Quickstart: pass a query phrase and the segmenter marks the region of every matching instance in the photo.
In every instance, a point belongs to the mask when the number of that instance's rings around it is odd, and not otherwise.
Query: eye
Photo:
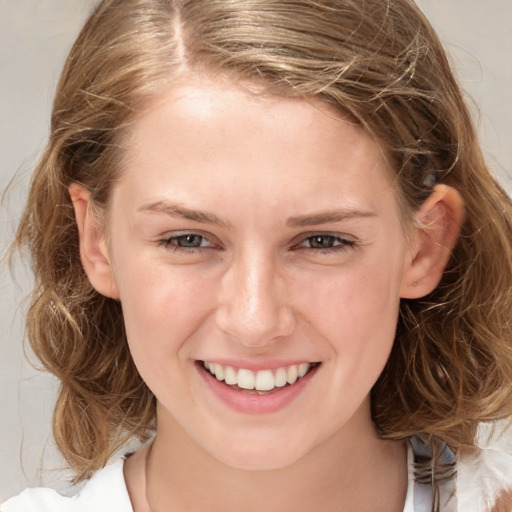
[[[306,239],[304,243],[309,247],[317,249],[323,249],[330,248],[336,245],[337,241],[335,237],[331,235],[316,235]]]
[[[339,236],[328,234],[316,234],[306,238],[299,246],[302,247],[314,249],[327,250],[331,249],[336,250],[341,250],[347,247],[351,247],[355,245],[354,241],[339,237]]]
[[[177,245],[181,247],[191,248],[200,247],[205,245],[206,240],[203,236],[195,234],[186,234],[188,235],[183,235],[176,237],[170,239],[170,242],[174,242]]]
[[[164,247],[173,248],[176,250],[183,249],[191,249],[208,247],[212,247],[213,245],[206,237],[197,233],[185,233],[181,234],[173,234],[167,238],[160,241],[160,244],[166,246]]]

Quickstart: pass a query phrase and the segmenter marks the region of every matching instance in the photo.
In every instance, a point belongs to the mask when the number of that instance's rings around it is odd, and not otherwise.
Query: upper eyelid
[[[182,237],[190,235],[196,236],[200,236],[211,242],[217,238],[210,233],[206,233],[201,230],[180,230],[176,231],[168,231],[159,236],[160,239],[170,239]]]
[[[310,238],[317,236],[330,236],[337,239],[353,243],[357,243],[359,241],[357,237],[353,235],[346,233],[333,232],[325,231],[312,231],[307,233],[303,233],[294,238],[295,243],[300,243]]]

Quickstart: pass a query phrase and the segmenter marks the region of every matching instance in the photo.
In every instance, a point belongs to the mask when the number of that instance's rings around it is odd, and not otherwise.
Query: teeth
[[[214,367],[215,377],[216,375],[217,380],[221,381],[225,379],[225,374],[223,366],[219,364],[215,364]]]
[[[287,383],[287,374],[285,369],[283,368],[279,368],[276,372],[275,377],[274,375],[275,386],[278,387],[282,387],[286,385]]]
[[[255,372],[251,370],[241,368],[237,370],[230,366],[224,366],[218,363],[212,363],[205,361],[204,366],[217,380],[222,381],[231,386],[238,385],[238,387],[247,390],[270,391],[277,387],[282,387],[288,384],[293,384],[299,379],[305,376],[312,367],[312,363],[303,363],[299,365],[293,365],[286,367],[281,367],[275,370],[262,370]]]
[[[246,389],[250,390],[255,388],[255,375],[252,371],[245,369],[239,369],[237,375],[237,383],[240,388]]]
[[[236,385],[237,383],[237,373],[235,369],[230,366],[226,366],[225,371],[225,377],[224,379],[227,385]]]
[[[256,372],[255,385],[255,389],[262,391],[267,391],[272,390],[275,386],[274,377],[271,370],[264,370]]]
[[[287,380],[288,384],[293,384],[297,381],[298,375],[298,370],[296,366],[291,366],[288,368],[287,375]]]
[[[307,363],[303,363],[299,365],[297,374],[299,379],[306,375],[306,374],[311,366]]]

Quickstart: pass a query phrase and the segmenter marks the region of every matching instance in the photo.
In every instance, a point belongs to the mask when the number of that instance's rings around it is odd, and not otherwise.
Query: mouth
[[[205,361],[198,361],[199,365],[203,367],[205,372],[209,372],[217,381],[222,382],[229,387],[235,390],[247,393],[260,395],[273,393],[282,389],[292,386],[303,378],[314,369],[321,364],[317,362],[302,363],[270,369],[263,369],[256,371]]]

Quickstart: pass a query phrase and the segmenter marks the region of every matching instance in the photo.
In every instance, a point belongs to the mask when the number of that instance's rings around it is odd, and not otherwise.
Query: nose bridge
[[[218,322],[220,329],[243,344],[256,346],[263,345],[275,339],[290,334],[294,323],[292,311],[286,301],[282,279],[276,261],[262,250],[248,250],[239,253],[224,276],[221,295],[222,299],[218,309]]]

